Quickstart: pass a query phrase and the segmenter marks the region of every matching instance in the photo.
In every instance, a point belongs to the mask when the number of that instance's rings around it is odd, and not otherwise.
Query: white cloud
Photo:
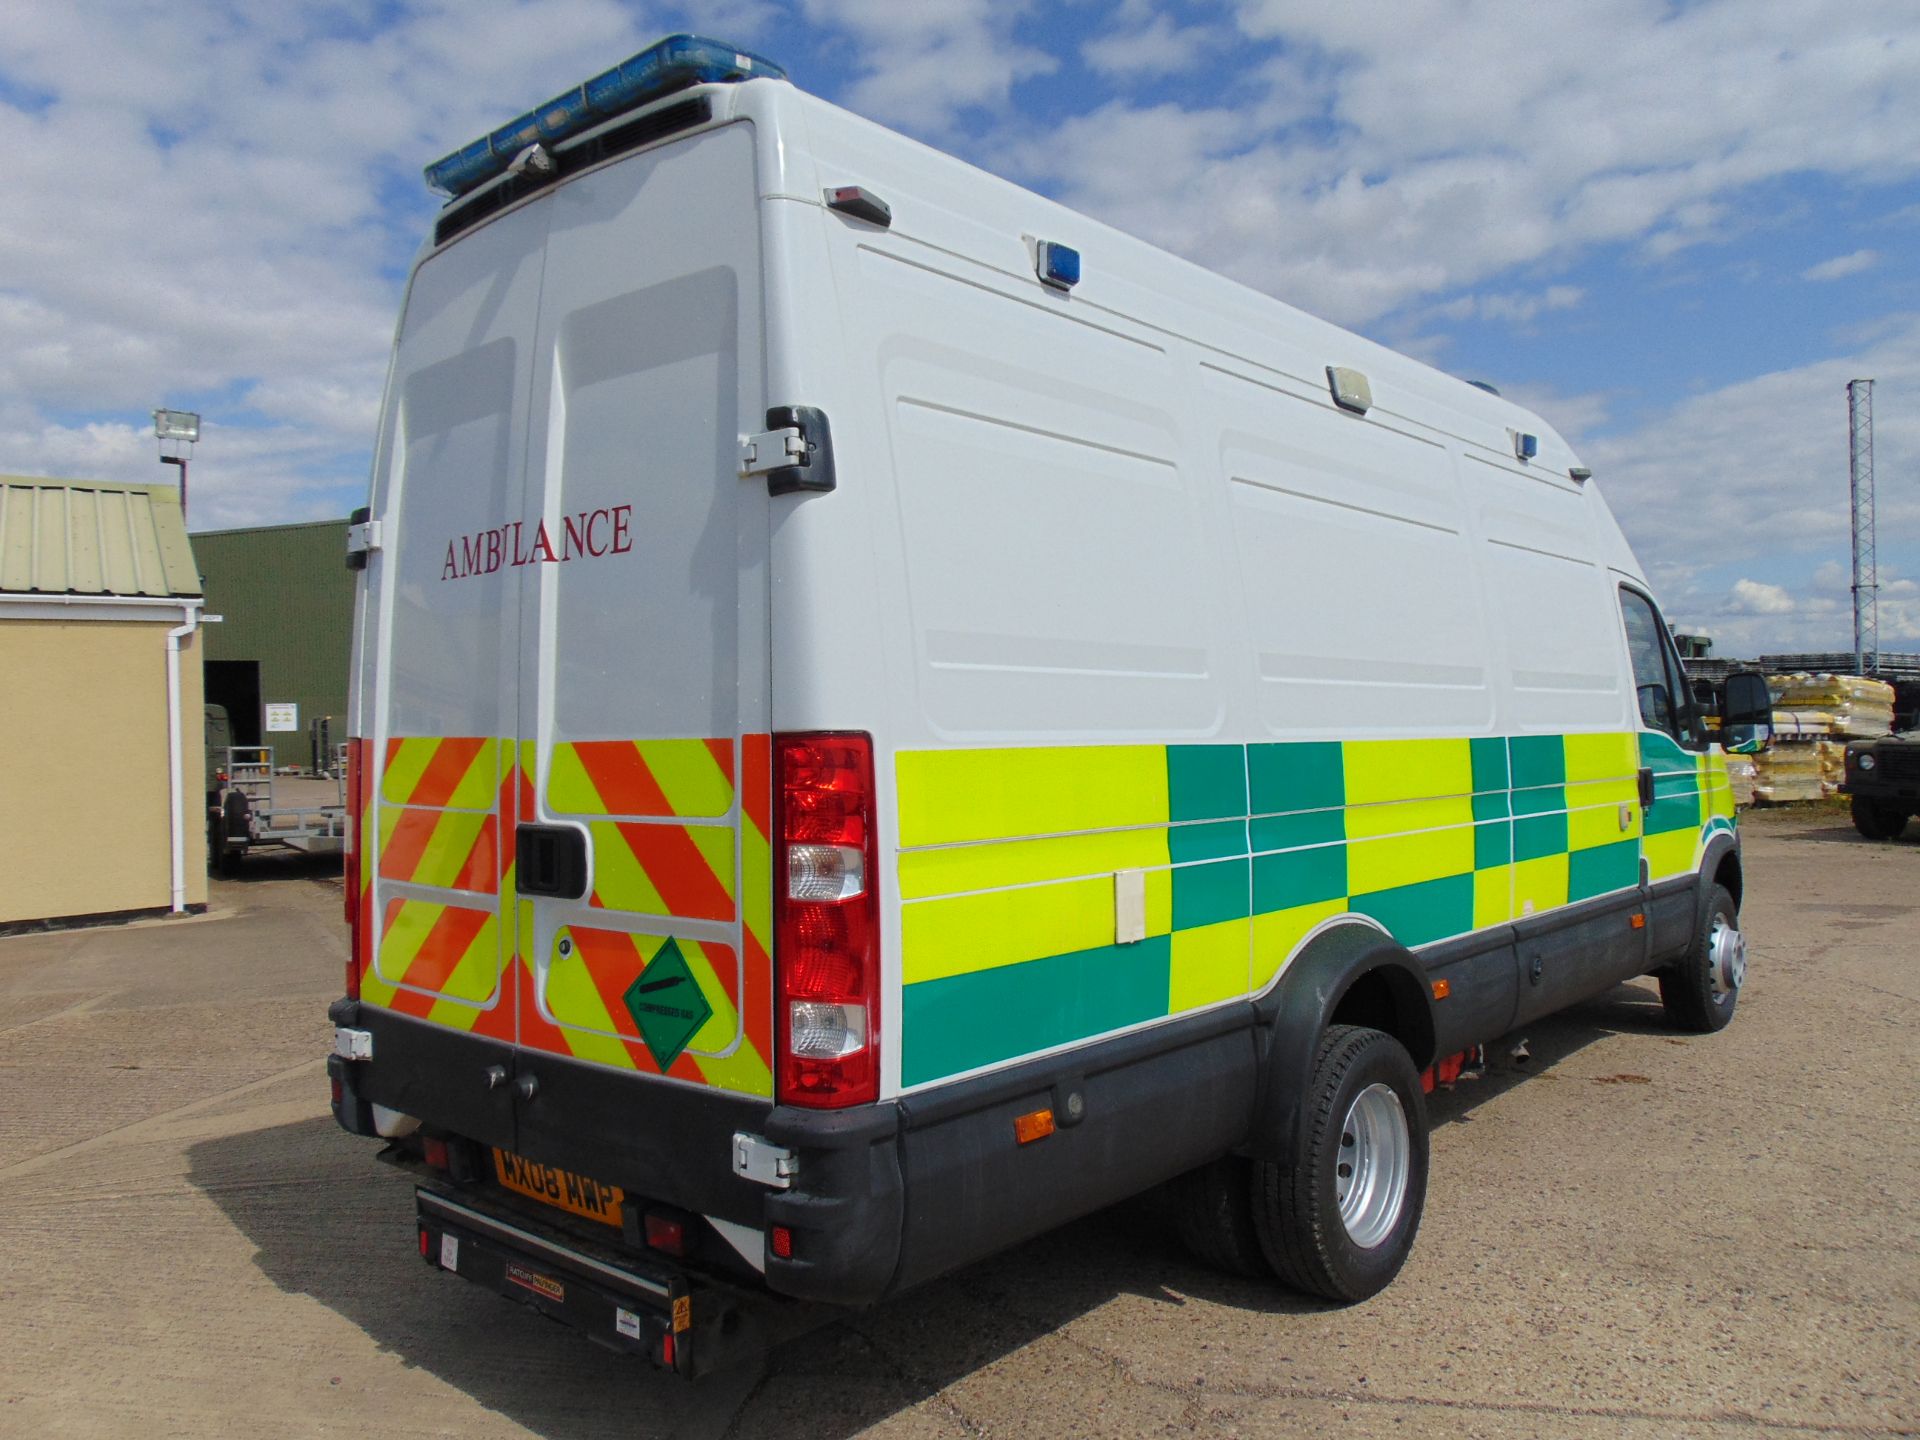
[[[1251,40],[1285,46],[1262,94],[1231,107],[1237,138],[1184,172],[1149,171],[1157,183],[1118,194],[1103,137],[1090,133],[1022,172],[1053,185],[1069,203],[1342,323],[1364,323],[1422,296],[1474,285],[1511,268],[1618,242],[1637,246],[1652,260],[1746,232],[1761,212],[1748,213],[1758,183],[1811,171],[1870,183],[1914,174],[1920,151],[1920,109],[1905,98],[1920,87],[1920,39],[1903,0],[1869,0],[1841,11],[1792,0],[1708,0],[1678,8],[1650,0],[1598,0],[1583,6],[1517,6],[1492,0],[1406,0],[1384,24],[1378,9],[1295,0],[1242,0],[1234,13]],[[1185,123],[1159,106],[1147,113],[1168,126]],[[1125,106],[1102,112],[1118,124]]]
[[[1846,255],[1838,256],[1810,267],[1801,273],[1801,279],[1817,282],[1833,281],[1862,273],[1874,267],[1880,259],[1878,252],[1870,249],[1862,249]]]
[[[1120,77],[1168,76],[1188,72],[1198,65],[1223,39],[1215,28],[1197,25],[1179,26],[1167,14],[1153,12],[1148,5],[1132,0],[1117,7],[1115,27],[1083,44],[1082,55],[1093,70]]]
[[[1779,615],[1793,613],[1798,607],[1795,598],[1782,586],[1743,578],[1735,582],[1731,594],[1732,609],[1738,613],[1762,615]]]
[[[1857,375],[1877,375],[1880,395],[1920,395],[1920,315],[1906,315],[1892,331],[1861,352],[1762,376],[1689,398],[1631,431],[1592,442],[1584,449],[1643,564],[1691,573],[1743,556],[1805,555],[1809,568],[1826,560],[1851,562],[1846,382]],[[1920,416],[1911,405],[1881,405],[1876,412],[1876,474],[1890,478],[1920,469]],[[1877,538],[1884,558],[1920,545],[1920,499],[1905,485],[1877,486]]]
[[[858,40],[864,71],[848,88],[844,103],[885,122],[938,138],[954,129],[963,113],[974,110],[1005,112],[1015,83],[1052,72],[1059,66],[1054,57],[1012,39],[1014,24],[1028,8],[1025,3],[996,3],[992,0],[943,0],[938,4],[909,4],[894,0],[800,0],[809,20],[851,32]]]

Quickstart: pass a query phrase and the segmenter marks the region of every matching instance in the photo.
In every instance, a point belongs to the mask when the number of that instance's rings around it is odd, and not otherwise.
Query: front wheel
[[[1257,1162],[1254,1175],[1253,1222],[1264,1253],[1280,1279],[1291,1288],[1339,1302],[1356,1302],[1376,1294],[1394,1279],[1411,1251],[1423,1209],[1428,1171],[1429,1147],[1422,1085],[1410,1055],[1393,1037],[1369,1028],[1329,1026],[1318,1046],[1309,1086],[1303,1097],[1303,1123],[1291,1163]]]
[[[1861,835],[1870,840],[1896,840],[1905,830],[1909,817],[1906,811],[1898,806],[1863,796],[1856,795],[1851,798],[1851,812],[1854,825]]]
[[[1714,885],[1704,919],[1687,954],[1658,976],[1662,1002],[1668,1019],[1679,1028],[1698,1033],[1713,1033],[1725,1028],[1732,1019],[1746,972],[1746,941],[1738,925],[1738,912],[1731,893],[1722,885]]]

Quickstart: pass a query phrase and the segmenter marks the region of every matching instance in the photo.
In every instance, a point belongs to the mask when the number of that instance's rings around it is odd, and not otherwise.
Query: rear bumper
[[[628,1074],[500,1044],[347,1000],[330,1010],[335,1023],[369,1031],[373,1058],[330,1061],[337,1120],[352,1133],[371,1134],[373,1104],[420,1118],[431,1133],[469,1139],[622,1187],[631,1195],[766,1232],[776,1224],[792,1231],[792,1256],[762,1255],[765,1285],[779,1295],[846,1306],[868,1305],[1170,1178],[1242,1144],[1252,1123],[1256,1054],[1253,1007],[1233,1007],[951,1086],[845,1111],[814,1111]],[[793,1153],[798,1173],[789,1188],[776,1189],[733,1173],[733,1136],[756,1135]],[[1036,1144],[1019,1144],[1014,1119],[1044,1107],[1059,1117],[1057,1131]],[[480,1204],[485,1187],[458,1190],[457,1202]],[[520,1098],[517,1079],[536,1079],[532,1100]],[[608,1318],[603,1306],[587,1318],[597,1325]]]

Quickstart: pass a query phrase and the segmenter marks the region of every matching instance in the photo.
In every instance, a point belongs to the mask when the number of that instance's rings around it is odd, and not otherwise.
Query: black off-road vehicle
[[[1920,729],[1880,738],[1849,742],[1845,756],[1845,780],[1841,790],[1851,797],[1851,812],[1856,828],[1867,839],[1888,840],[1900,837],[1914,813],[1920,812]]]

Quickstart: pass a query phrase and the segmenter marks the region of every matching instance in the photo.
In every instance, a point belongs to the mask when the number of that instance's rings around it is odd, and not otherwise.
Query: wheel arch
[[[1716,884],[1725,888],[1732,897],[1737,911],[1743,900],[1743,875],[1739,845],[1736,837],[1723,833],[1710,839],[1703,856],[1700,872],[1707,882],[1701,888],[1698,918],[1703,918],[1707,907],[1711,902],[1712,889]]]
[[[1256,1007],[1260,1026],[1259,1092],[1249,1150],[1255,1158],[1282,1161],[1293,1154],[1303,1114],[1301,1099],[1307,1089],[1319,1038],[1330,1024],[1350,1024],[1383,1031],[1403,1044],[1418,1070],[1433,1064],[1436,1030],[1425,972],[1411,952],[1372,922],[1354,917],[1333,923],[1309,937]]]

